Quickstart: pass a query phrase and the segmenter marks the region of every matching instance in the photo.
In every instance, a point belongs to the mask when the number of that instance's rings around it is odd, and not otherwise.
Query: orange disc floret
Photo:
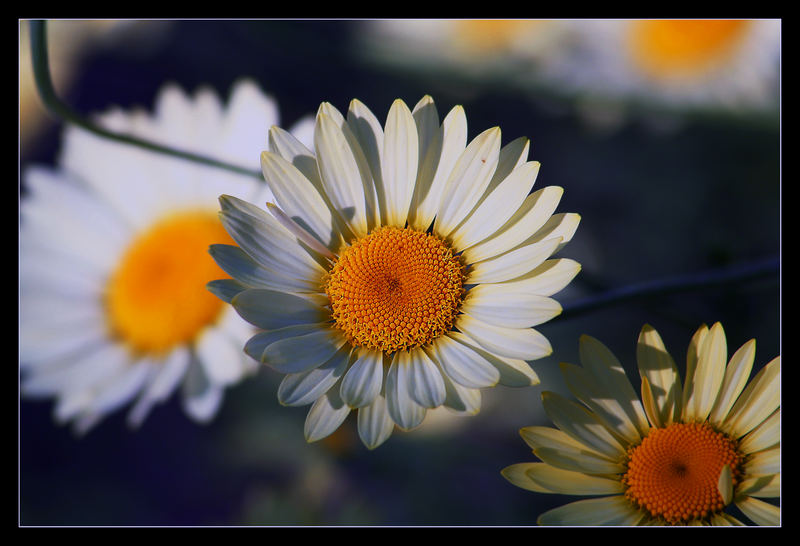
[[[330,300],[332,316],[336,326],[347,334],[353,345],[382,350],[386,353],[409,349],[426,344],[451,329],[463,296],[464,267],[446,242],[433,235],[407,228],[383,227],[357,240],[343,251],[332,267],[323,287]]]
[[[742,457],[738,451],[736,442],[705,423],[674,423],[664,428],[652,429],[642,443],[629,449],[627,469],[622,482],[627,486],[625,496],[636,505],[649,511],[653,517],[662,518],[669,524],[678,524],[698,519],[706,519],[712,514],[720,511],[726,506],[718,489],[718,480],[725,464],[730,467],[735,487],[741,475]]]

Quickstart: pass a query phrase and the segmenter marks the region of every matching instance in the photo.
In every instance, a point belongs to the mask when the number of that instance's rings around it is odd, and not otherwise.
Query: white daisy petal
[[[538,525],[612,525],[625,526],[634,525],[642,519],[644,514],[636,509],[624,496],[612,496],[578,501],[553,509],[539,516]]]
[[[157,364],[158,368],[153,374],[151,379],[134,406],[128,414],[128,424],[133,427],[140,427],[154,405],[163,401],[172,394],[187,370],[191,357],[186,347],[180,347],[171,353],[164,361]]]
[[[317,117],[317,123],[315,131],[315,145],[317,152],[317,160],[324,189],[336,212],[357,236],[364,236],[368,230],[367,207],[362,176],[352,150],[345,137],[339,124],[327,115],[320,113]]]
[[[231,304],[238,314],[247,321],[265,330],[271,330],[296,325],[323,322],[328,319],[328,314],[311,296],[303,297],[273,290],[254,288],[239,293],[232,299]]]
[[[383,352],[375,350],[361,350],[357,352],[357,357],[342,380],[340,394],[343,401],[352,408],[360,408],[371,404],[380,393],[383,382]]]
[[[719,425],[725,418],[736,400],[746,385],[751,372],[755,356],[755,340],[750,340],[733,354],[727,366],[723,382],[720,388],[717,398],[709,416],[709,421]]]
[[[496,168],[499,155],[501,134],[500,129],[496,127],[485,131],[475,138],[467,147],[455,165],[451,174],[444,187],[438,213],[434,223],[434,231],[443,236],[449,235],[475,206],[487,187]]]
[[[521,204],[507,221],[484,240],[464,250],[464,257],[469,262],[484,260],[505,252],[519,245],[544,226],[551,217],[557,206],[563,194],[563,188],[551,186],[536,191],[527,196]]]
[[[411,112],[403,101],[397,99],[392,105],[387,118],[384,135],[383,153],[381,162],[383,186],[388,206],[387,214],[384,220],[385,225],[404,227],[405,225],[417,175],[419,153],[418,148],[418,139],[415,122]]]
[[[544,461],[553,466],[567,470],[592,474],[614,474],[624,471],[624,465],[611,459],[560,430],[548,427],[531,426],[520,429],[520,433],[524,441],[533,449],[535,454]]]
[[[738,494],[743,495],[761,498],[776,498],[781,496],[781,483],[780,474],[771,474],[773,475],[756,476],[743,480],[738,486]]]
[[[241,356],[241,349],[234,346],[233,340],[225,333],[220,330],[210,328],[200,335],[195,348],[197,358],[204,367],[210,381],[221,386],[226,386],[236,383],[244,376],[245,368]]]
[[[420,99],[412,110],[412,114],[416,127],[416,132],[418,137],[419,165],[420,171],[422,168],[422,162],[426,156],[431,143],[435,141],[440,128],[438,111],[432,97],[427,95]]]
[[[561,237],[557,237],[517,248],[508,252],[480,262],[472,264],[471,268],[468,273],[468,280],[469,284],[490,283],[497,283],[518,278],[534,269],[545,261],[558,247],[562,241]]]
[[[340,399],[335,389],[330,389],[328,392],[318,398],[309,411],[305,422],[304,431],[305,437],[307,442],[314,442],[326,437],[335,432],[344,421],[350,412],[350,407]]]
[[[293,134],[274,125],[269,131],[269,151],[280,156],[302,173],[317,191],[317,193],[325,199],[322,183],[319,177],[319,172],[315,156],[302,141]],[[314,121],[309,119],[311,139],[313,142]]]
[[[228,274],[235,278],[240,286],[244,283],[244,288],[266,288],[286,292],[308,291],[309,283],[301,279],[280,274],[276,272],[267,270],[253,260],[243,250],[236,246],[221,244],[214,244],[209,246],[209,253],[218,265]],[[216,293],[222,294],[224,299],[229,303],[233,296],[242,290],[237,289],[232,295],[227,296],[233,287],[227,278],[210,282],[209,286],[218,289]]]
[[[426,154],[420,166],[420,170],[409,213],[409,225],[415,229],[424,231],[428,229],[438,212],[441,201],[443,191],[455,164],[465,149],[467,142],[467,123],[463,107],[456,106],[448,114],[443,121],[440,129],[428,144]]]
[[[518,329],[507,328],[490,325],[466,314],[459,315],[456,327],[477,342],[480,346],[494,354],[514,359],[533,360],[545,357],[552,353],[552,348],[549,342],[542,334],[530,328]]]
[[[501,182],[480,204],[464,222],[450,236],[454,245],[460,248],[468,248],[494,235],[500,228],[506,224],[518,208],[518,204],[524,200],[534,183],[539,170],[540,164],[532,161],[519,166]]]
[[[320,366],[331,358],[346,341],[345,337],[337,331],[322,329],[308,334],[276,341],[267,346],[262,356],[263,362],[275,370],[282,373],[298,373],[307,371]]]
[[[538,482],[529,477],[526,471],[530,468],[543,463],[519,463],[509,466],[501,470],[501,475],[514,485],[523,489],[539,493],[551,493],[554,492],[544,487]]]
[[[758,525],[763,526],[776,526],[780,525],[780,508],[768,503],[752,497],[745,497],[734,504],[750,519]]]
[[[252,358],[259,362],[264,362],[264,353],[267,347],[278,340],[306,335],[326,328],[328,324],[322,323],[316,324],[307,324],[292,326],[264,332],[260,332],[250,338],[246,343],[244,347],[244,352]]]
[[[550,296],[558,292],[568,285],[580,271],[581,265],[572,259],[561,258],[547,260],[527,274],[502,284],[509,290],[524,291],[542,296]]]
[[[103,415],[110,413],[129,402],[143,386],[155,368],[147,362],[141,361],[127,367],[124,371],[101,385],[97,386],[98,394],[84,411],[91,414]]]
[[[442,376],[445,386],[445,398],[443,405],[451,411],[459,415],[475,415],[480,411],[482,399],[480,389],[465,387],[450,379],[444,372]]]
[[[781,452],[780,447],[776,447],[750,455],[745,465],[746,473],[751,476],[770,475],[775,474],[780,472],[781,456]]]
[[[407,370],[408,391],[411,399],[421,406],[427,408],[434,408],[442,405],[446,397],[445,386],[441,373],[433,362],[420,347],[409,351],[409,364]]]
[[[289,406],[300,406],[310,404],[330,389],[345,374],[350,360],[351,348],[345,344],[336,352],[332,358],[317,368],[304,372],[287,374],[282,381],[278,389],[278,399],[281,404]]]
[[[688,401],[689,397],[695,390],[694,386],[695,372],[704,340],[710,330],[704,323],[695,333],[690,341],[689,347],[687,351],[686,368],[686,372],[682,394],[682,403],[681,401],[683,419],[688,420],[694,411],[694,405],[689,405]]]
[[[405,351],[398,351],[394,356],[386,377],[385,392],[388,413],[396,424],[402,429],[407,430],[413,429],[422,423],[426,413],[426,408],[418,404],[410,397],[408,385],[411,363],[411,355]]]
[[[555,493],[570,495],[610,495],[619,494],[624,492],[622,483],[618,480],[595,476],[590,476],[586,474],[552,467],[544,463],[538,464],[534,463],[525,470],[526,475],[543,488]]]
[[[432,345],[430,358],[437,362],[447,376],[455,382],[465,387],[474,389],[494,386],[500,380],[500,372],[487,360],[468,346],[447,335],[436,338]]]
[[[207,283],[206,288],[213,294],[226,303],[230,304],[233,298],[242,291],[246,290],[251,287],[233,279],[219,279]]]
[[[548,321],[561,313],[562,307],[557,301],[550,298],[515,290],[506,284],[483,284],[474,287],[468,291],[464,299],[462,307],[463,312],[485,322],[499,326],[510,328],[528,328]]]
[[[376,448],[388,439],[392,433],[394,428],[394,424],[388,411],[386,401],[383,396],[379,395],[369,405],[359,408],[357,423],[359,436],[367,448],[371,450]]]
[[[62,366],[48,368],[39,373],[32,373],[23,379],[20,392],[29,396],[47,396],[61,392],[80,391],[91,389],[119,373],[129,364],[130,358],[120,346],[109,343],[104,344],[87,353],[78,361],[68,361]]]
[[[474,341],[460,332],[453,331],[446,335],[451,338],[466,346],[483,358],[496,369],[499,374],[498,382],[502,385],[512,387],[526,387],[536,385],[540,382],[537,375],[525,360],[503,357],[486,350]]]
[[[780,406],[780,357],[776,357],[762,369],[758,373],[743,391],[731,410],[722,426],[725,431],[738,438],[749,432],[761,423]]]
[[[218,411],[222,400],[223,388],[209,380],[207,375],[202,366],[196,359],[192,359],[182,385],[182,400],[184,411],[193,419],[198,422],[203,423],[210,421]]]

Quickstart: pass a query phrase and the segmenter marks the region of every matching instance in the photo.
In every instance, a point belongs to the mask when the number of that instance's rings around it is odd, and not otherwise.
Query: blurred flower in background
[[[387,441],[395,426],[408,431],[422,424],[428,410],[444,406],[461,414],[475,414],[480,410],[481,389],[498,385],[527,387],[540,381],[527,362],[548,356],[553,350],[547,338],[533,328],[560,314],[561,306],[551,296],[569,284],[581,267],[572,259],[548,259],[572,239],[581,217],[576,214],[554,213],[564,189],[550,186],[531,193],[540,163],[528,160],[529,140],[521,137],[501,147],[501,131],[497,127],[484,131],[468,143],[465,111],[457,105],[441,122],[433,100],[427,95],[411,111],[401,99],[393,102],[384,127],[363,103],[353,99],[346,117],[328,102],[319,107],[314,136],[314,153],[278,127],[270,130],[270,150],[261,154],[264,175],[281,208],[268,203],[269,212],[228,195],[220,198],[222,223],[239,246],[213,245],[211,254],[233,279],[212,283],[213,290],[250,322],[263,330],[246,343],[245,352],[286,376],[277,392],[281,403],[291,406],[312,405],[304,427],[307,441],[316,441],[335,432],[353,409],[358,411],[358,433],[365,445],[372,449]]]
[[[641,401],[626,378],[620,362],[604,345],[587,335],[580,338],[580,356],[583,367],[561,364],[565,382],[585,407],[553,393],[542,393],[545,410],[558,428],[526,427],[519,432],[543,462],[515,464],[503,470],[503,475],[514,485],[539,493],[600,496],[596,499],[573,502],[540,515],[540,525],[743,525],[729,510],[734,505],[757,525],[780,525],[780,508],[759,498],[780,498],[780,355],[768,363],[748,384],[755,356],[755,339],[747,342],[729,358],[723,327],[718,322],[709,329],[705,325],[698,329],[691,341],[687,355],[685,382],[681,385],[679,371],[657,332],[647,325],[641,330],[636,355],[642,383]]]
[[[230,242],[215,212],[216,197],[225,191],[262,202],[272,197],[268,189],[254,177],[215,169],[105,139],[71,126],[65,132],[59,168],[27,167],[24,177],[29,193],[21,203],[20,252],[20,357],[23,394],[56,398],[55,417],[59,422],[73,420],[77,431],[85,432],[107,414],[137,397],[129,416],[129,424],[140,425],[154,404],[164,401],[180,383],[185,411],[197,421],[208,421],[217,411],[224,388],[254,371],[257,364],[242,354],[240,348],[251,332],[249,326],[205,289],[206,283],[223,274],[206,251],[211,243]],[[255,165],[269,127],[278,122],[277,105],[249,80],[235,85],[226,108],[215,93],[205,88],[191,97],[172,84],[165,87],[158,96],[154,115],[115,109],[97,118],[107,130],[133,135],[244,166]]]

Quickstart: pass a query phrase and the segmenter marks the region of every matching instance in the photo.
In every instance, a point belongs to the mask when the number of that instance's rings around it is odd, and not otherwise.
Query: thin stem
[[[684,291],[689,291],[710,286],[769,277],[778,276],[780,269],[779,259],[776,257],[753,263],[744,264],[728,268],[708,271],[649,281],[623,287],[611,289],[600,294],[584,298],[564,305],[561,317],[573,317],[586,312],[633,299],[649,297]]]
[[[42,20],[29,21],[33,73],[37,89],[41,99],[44,104],[52,114],[68,122],[79,126],[99,136],[152,151],[180,158],[212,167],[226,170],[253,177],[263,182],[263,178],[260,172],[197,154],[158,144],[126,134],[112,132],[96,125],[76,112],[59,99],[54,88],[49,67],[49,59],[47,45],[46,22]]]

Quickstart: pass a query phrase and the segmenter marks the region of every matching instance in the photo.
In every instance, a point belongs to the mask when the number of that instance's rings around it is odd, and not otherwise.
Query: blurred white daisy
[[[84,432],[109,413],[137,398],[127,418],[133,426],[142,422],[154,404],[164,401],[181,384],[185,412],[200,422],[212,418],[221,402],[223,389],[254,370],[249,358],[241,353],[241,344],[252,332],[251,327],[206,290],[205,283],[224,274],[207,254],[210,243],[232,242],[218,220],[216,199],[222,191],[253,199],[270,199],[270,190],[254,176],[240,175],[104,139],[72,126],[66,130],[58,169],[31,166],[24,174],[26,193],[21,204],[20,247],[20,359],[23,395],[56,398],[55,417],[60,422],[73,421],[77,431]],[[166,86],[157,97],[154,115],[116,110],[98,117],[97,122],[106,128],[258,170],[254,161],[266,140],[268,128],[279,120],[276,106],[253,82],[243,81],[234,86],[227,108],[211,90],[200,90],[191,98],[174,86]],[[314,125],[309,117],[306,124],[297,128],[300,138],[308,138]]]
[[[535,62],[550,55],[558,54],[566,28],[562,21],[537,19],[389,19],[369,21],[362,35],[369,45],[362,51],[391,63],[406,63],[418,69],[422,66],[448,64],[466,73],[489,73],[514,67]]]
[[[467,145],[466,116],[458,105],[441,122],[432,98],[425,96],[412,110],[396,99],[383,126],[363,103],[353,100],[346,117],[326,102],[317,111],[313,152],[277,126],[270,133],[270,150],[261,154],[263,173],[279,205],[268,204],[269,211],[227,195],[221,198],[223,224],[239,247],[215,245],[211,253],[234,280],[211,283],[210,288],[227,301],[247,320],[263,330],[248,342],[244,351],[279,372],[287,374],[278,391],[279,400],[288,406],[312,404],[305,427],[307,441],[319,440],[336,430],[353,408],[358,410],[358,431],[364,444],[373,449],[389,437],[395,424],[406,431],[420,425],[428,409],[444,406],[469,415],[480,410],[480,389],[496,385],[527,386],[539,381],[527,362],[551,354],[548,339],[532,328],[560,314],[561,306],[549,297],[567,285],[580,269],[578,263],[567,259],[547,259],[573,237],[579,221],[578,214],[553,214],[564,190],[548,186],[529,195],[540,165],[528,160],[529,140],[521,137],[502,148],[500,128],[487,129]]]
[[[569,22],[574,46],[569,56],[562,56],[547,65],[542,76],[572,92],[607,98],[627,99],[681,106],[724,108],[740,107],[757,108],[773,107],[777,104],[780,45],[780,20],[686,20],[625,20],[574,20]]]
[[[562,371],[569,389],[584,405],[577,404],[553,393],[543,392],[543,407],[558,429],[536,426],[522,428],[521,435],[543,462],[518,463],[501,471],[512,484],[535,492],[599,497],[573,502],[540,515],[540,525],[743,525],[728,509],[734,506],[757,525],[779,525],[781,508],[760,499],[780,497],[780,355],[771,361],[748,383],[755,356],[755,340],[748,341],[729,358],[723,327],[718,322],[710,328],[703,326],[694,334],[687,353],[686,378],[682,386],[675,363],[655,330],[645,324],[638,339],[637,357],[642,393],[640,401],[619,362],[602,343],[586,335],[579,340],[582,367],[562,363]]]

